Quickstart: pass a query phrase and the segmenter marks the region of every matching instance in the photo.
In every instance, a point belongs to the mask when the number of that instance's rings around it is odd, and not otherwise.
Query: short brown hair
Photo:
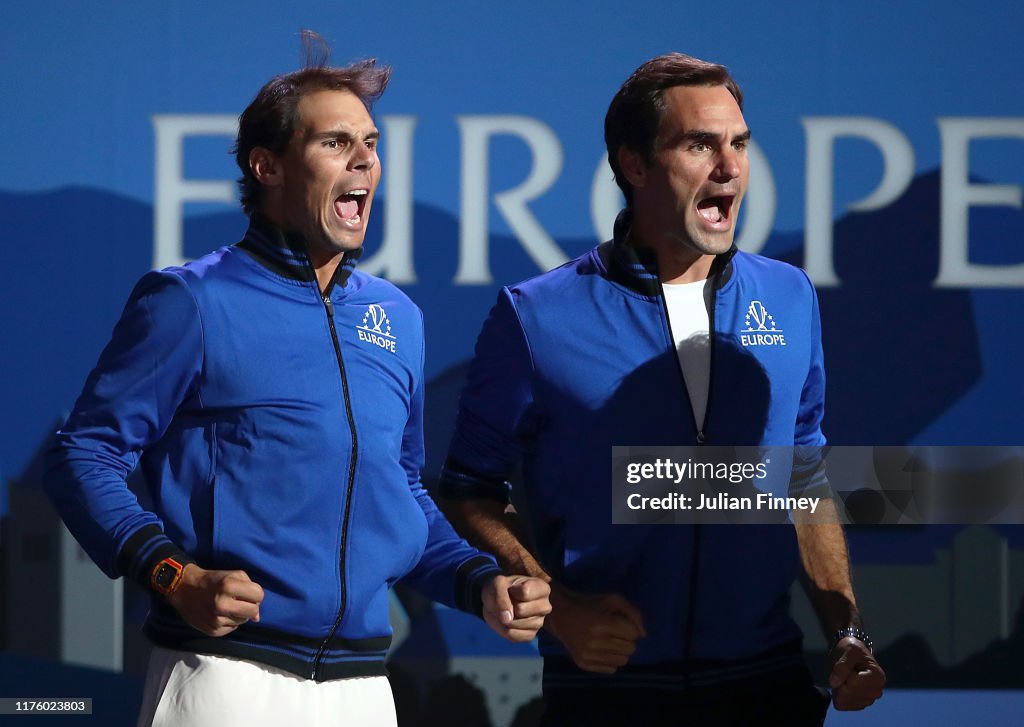
[[[297,107],[302,98],[317,91],[330,90],[348,91],[358,97],[369,111],[387,88],[392,69],[388,66],[377,67],[374,59],[363,60],[344,67],[331,67],[327,65],[330,49],[321,37],[311,31],[303,31],[304,67],[297,71],[275,77],[263,86],[253,100],[240,116],[238,134],[232,151],[242,175],[239,181],[242,208],[249,216],[259,209],[261,198],[261,185],[253,174],[249,164],[250,152],[257,147],[263,147],[278,155],[284,152],[292,138],[297,117]]]
[[[653,159],[654,145],[664,107],[663,91],[676,86],[724,85],[736,100],[742,111],[743,100],[742,93],[726,67],[679,53],[669,53],[654,58],[641,65],[623,84],[611,102],[605,118],[605,139],[609,160],[617,184],[624,193],[628,207],[632,202],[632,187],[624,176],[618,162],[618,150],[624,146],[641,154],[649,162]]]

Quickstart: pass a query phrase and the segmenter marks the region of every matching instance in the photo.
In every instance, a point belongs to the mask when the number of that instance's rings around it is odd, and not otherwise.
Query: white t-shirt
[[[710,320],[709,312],[710,292],[707,279],[693,283],[673,284],[662,284],[672,335],[694,414],[697,430],[702,431],[706,410],[709,390],[710,370],[710,347],[709,342]]]

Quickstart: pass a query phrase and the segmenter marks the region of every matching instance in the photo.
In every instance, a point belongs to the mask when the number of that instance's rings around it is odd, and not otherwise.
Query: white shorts
[[[292,724],[310,727],[398,727],[390,684],[385,676],[343,679],[319,683],[305,679],[273,667],[237,658],[177,651],[154,647],[150,660],[138,727],[275,727]]]

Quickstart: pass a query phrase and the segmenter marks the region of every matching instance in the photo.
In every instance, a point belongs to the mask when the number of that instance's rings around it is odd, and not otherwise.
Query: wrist
[[[150,572],[149,585],[151,589],[165,597],[173,595],[182,584],[185,570],[193,562],[189,559],[176,556],[169,556],[162,559],[154,565]]]
[[[555,637],[561,640],[559,627],[564,617],[572,618],[573,592],[561,585],[553,581],[549,581],[551,591],[549,597],[552,609],[550,613],[545,617],[544,628]]]
[[[503,573],[490,556],[480,554],[471,558],[459,567],[456,574],[455,591],[455,605],[458,609],[482,618],[484,607],[484,592],[493,587],[494,580]]]
[[[835,649],[842,640],[849,638],[859,641],[864,644],[868,652],[873,654],[873,642],[869,635],[861,627],[855,626],[848,626],[838,629],[833,636],[831,646],[831,650]]]

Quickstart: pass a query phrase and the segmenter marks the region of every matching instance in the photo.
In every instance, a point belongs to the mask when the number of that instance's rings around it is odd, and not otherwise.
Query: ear
[[[279,160],[275,154],[265,147],[254,147],[249,154],[249,166],[257,181],[266,186],[279,186],[283,180],[283,171]]]
[[[618,164],[623,174],[632,187],[637,188],[641,188],[645,185],[647,166],[646,162],[641,154],[622,145],[617,151]]]

